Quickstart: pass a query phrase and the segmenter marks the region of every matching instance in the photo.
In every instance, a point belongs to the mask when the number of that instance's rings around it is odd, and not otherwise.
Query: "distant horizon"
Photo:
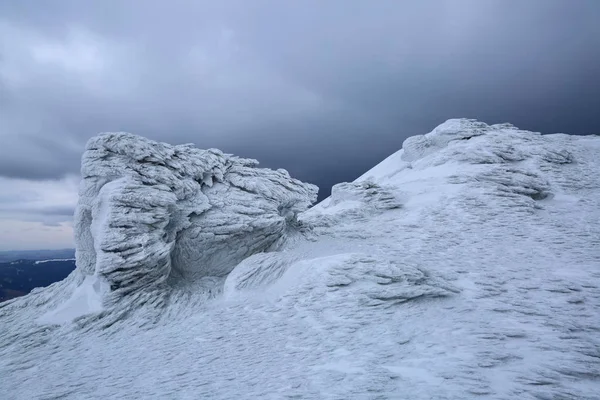
[[[37,249],[15,250],[0,250],[0,263],[5,264],[20,260],[36,261],[53,260],[58,260],[75,259],[75,248],[66,248],[62,249]]]

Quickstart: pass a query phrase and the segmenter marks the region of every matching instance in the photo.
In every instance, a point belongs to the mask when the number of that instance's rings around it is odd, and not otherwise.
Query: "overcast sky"
[[[77,196],[79,160],[86,139],[102,131],[127,131],[174,144],[192,142],[202,148],[216,147],[235,154],[260,160],[263,166],[288,169],[294,177],[317,184],[325,195],[334,183],[351,180],[399,148],[406,137],[427,132],[450,117],[472,117],[489,123],[510,122],[524,129],[544,132],[599,133],[600,87],[600,0],[381,0],[298,1],[100,0],[0,0],[0,249],[72,247],[71,219]]]

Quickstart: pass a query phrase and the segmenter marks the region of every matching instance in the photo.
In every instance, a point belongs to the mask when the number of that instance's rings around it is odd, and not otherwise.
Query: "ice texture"
[[[217,151],[161,144],[128,134],[103,135],[91,140],[83,158],[81,195],[76,217],[77,269],[65,280],[0,305],[0,392],[8,399],[57,398],[73,399],[170,398],[234,399],[599,399],[600,377],[600,137],[532,133],[507,124],[489,125],[476,120],[451,119],[427,134],[408,138],[401,149],[354,181],[334,186],[331,197],[304,212],[316,195],[316,188],[290,178],[286,172],[258,169],[255,161],[236,158]]]
[[[174,287],[190,284],[205,277],[225,277],[236,264],[252,254],[266,250],[282,240],[288,230],[293,230],[297,215],[316,200],[317,187],[291,178],[285,170],[273,170],[257,168],[258,161],[234,157],[215,150],[201,150],[189,145],[173,146],[125,133],[111,133],[98,136],[89,141],[82,159],[80,198],[75,216],[75,229],[77,268],[84,276],[98,275],[108,282],[111,290],[104,300],[112,304],[123,301],[124,296],[133,296],[142,301],[156,302]]]

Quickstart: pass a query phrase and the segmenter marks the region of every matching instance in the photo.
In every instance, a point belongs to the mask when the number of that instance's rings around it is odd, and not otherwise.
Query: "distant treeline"
[[[68,276],[75,268],[75,260],[52,260],[35,263],[43,259],[37,260],[14,260],[7,262],[0,262],[0,302],[25,295],[33,289],[37,287],[44,287],[61,280]],[[65,258],[69,258],[69,254],[64,253]],[[71,252],[70,256],[72,259],[73,255]],[[57,256],[54,253],[52,257]]]
[[[13,251],[0,251],[0,263],[10,262],[17,260],[31,260],[35,261],[37,260],[60,259],[69,259],[75,257],[75,249],[61,249],[59,250],[35,250]]]

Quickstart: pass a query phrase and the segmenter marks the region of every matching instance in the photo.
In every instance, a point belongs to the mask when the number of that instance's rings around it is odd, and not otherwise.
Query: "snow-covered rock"
[[[543,135],[520,130],[510,124],[488,125],[474,120],[450,120],[427,134],[406,139],[403,148],[351,183],[335,185],[331,197],[304,212],[315,196],[315,187],[290,179],[286,172],[258,169],[254,161],[240,159],[215,151],[160,144],[126,134],[113,134],[92,140],[84,157],[82,190],[77,215],[77,270],[65,280],[0,305],[0,392],[10,399],[51,398],[140,398],[467,399],[597,399],[600,388],[600,161],[600,136]]]
[[[291,178],[285,170],[257,169],[258,161],[234,157],[215,150],[201,150],[189,145],[173,146],[125,133],[111,133],[98,136],[89,141],[82,159],[80,198],[75,217],[77,270],[85,276],[95,276],[110,286],[103,300],[109,303],[121,302],[124,295],[133,295],[145,301],[156,302],[164,292],[208,276],[225,277],[243,258],[271,248],[285,238],[286,232],[296,229],[296,216],[316,200],[317,187]]]

